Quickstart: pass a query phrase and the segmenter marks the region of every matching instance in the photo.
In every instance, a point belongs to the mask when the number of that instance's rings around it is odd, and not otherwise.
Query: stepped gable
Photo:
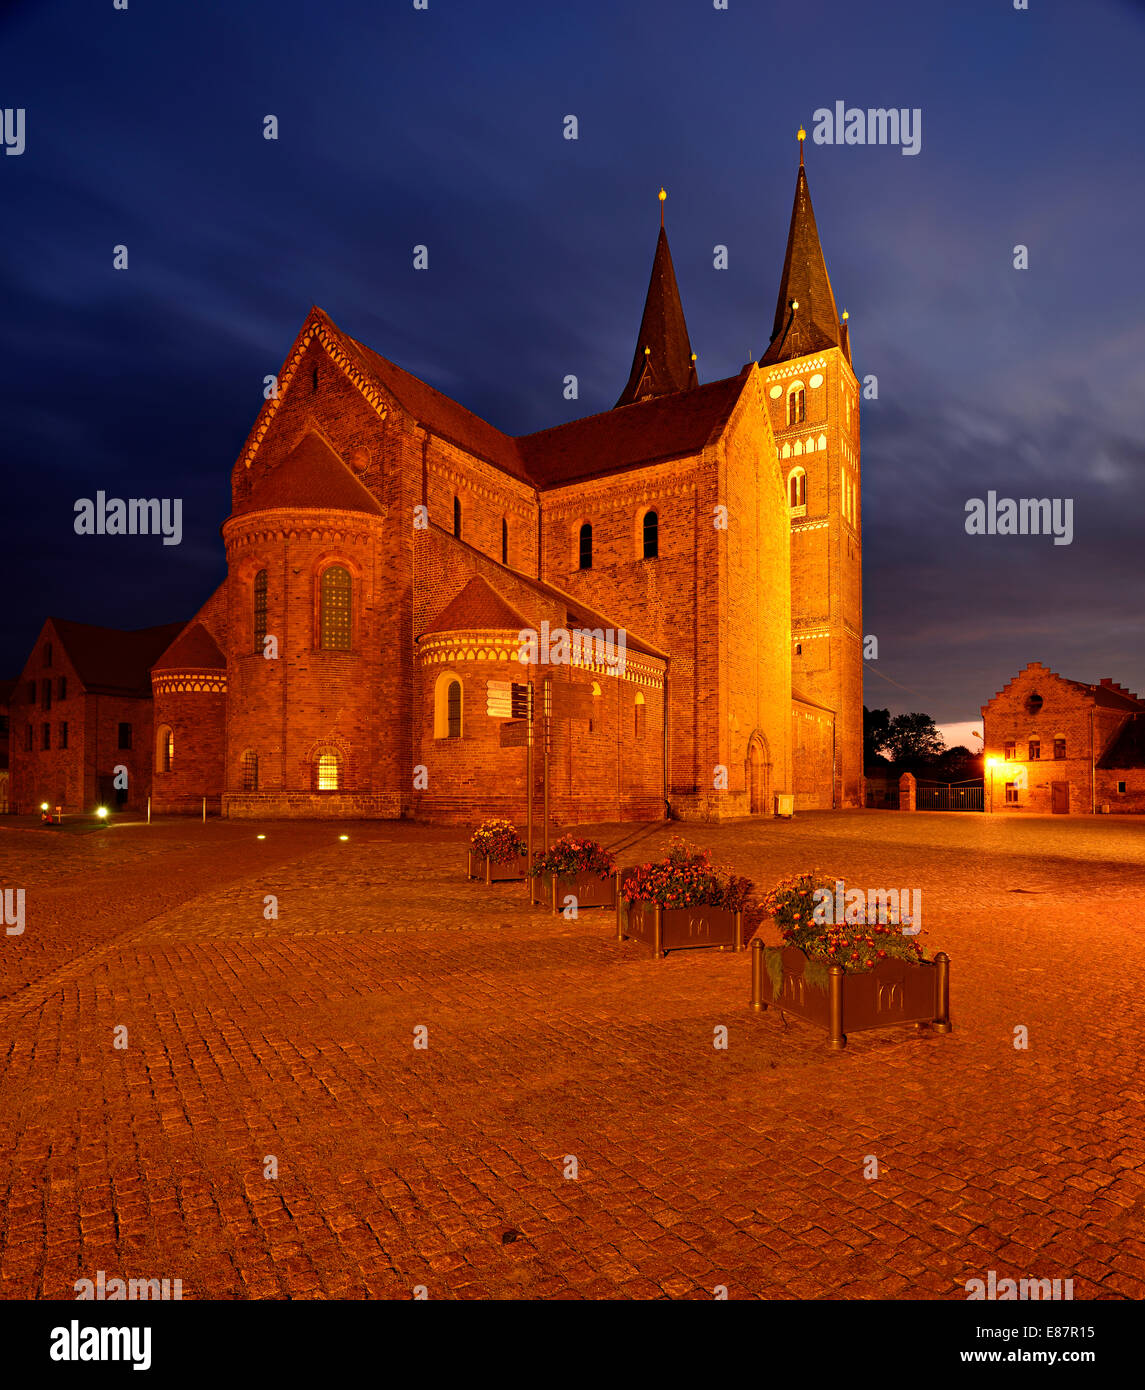
[[[234,507],[232,516],[272,510],[330,510],[363,512],[384,517],[384,509],[370,491],[359,481],[320,435],[310,430],[299,442],[287,457],[256,484],[249,496]]]

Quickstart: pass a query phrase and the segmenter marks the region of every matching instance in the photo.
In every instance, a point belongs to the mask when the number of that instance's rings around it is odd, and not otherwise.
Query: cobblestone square
[[[841,1298],[963,1299],[968,1278],[1072,1278],[1075,1300],[1145,1296],[1145,1093],[1141,995],[1145,825],[1135,820],[822,811],[787,821],[586,827],[630,864],[654,857],[679,833],[767,888],[785,874],[816,867],[862,886],[920,887],[925,947],[951,956],[951,1035],[897,1029],[857,1034],[835,1055],[819,1029],[750,1009],[750,952],[682,951],[656,961],[638,942],[617,943],[610,911],[585,911],[572,923],[528,904],[523,887],[465,881],[465,832],[400,823],[156,822],[70,836],[29,829],[0,829],[0,884],[26,889],[26,931],[0,939],[0,1290],[5,1298],[73,1298],[78,1278],[181,1278],[184,1299],[412,1297],[420,1284],[431,1299],[682,1298]],[[717,1025],[728,1027],[727,1050],[712,1046]],[[278,898],[278,920],[263,916],[267,894]],[[1030,1030],[1027,1050],[1013,1046],[1017,1026]]]

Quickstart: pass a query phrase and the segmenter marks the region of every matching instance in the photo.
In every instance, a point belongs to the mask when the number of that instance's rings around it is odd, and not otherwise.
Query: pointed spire
[[[646,301],[630,376],[617,405],[623,406],[648,397],[665,395],[697,386],[698,379],[663,220],[666,192],[660,189],[661,222]]]
[[[840,323],[814,217],[803,160],[803,143],[807,133],[801,127],[798,135],[800,158],[794,202],[770,345],[761,360],[761,364],[770,364],[801,356],[833,346],[840,346],[841,334]]]

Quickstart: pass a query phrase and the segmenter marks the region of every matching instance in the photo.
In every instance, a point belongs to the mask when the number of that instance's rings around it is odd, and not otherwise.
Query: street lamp
[[[100,806],[102,807],[97,808],[96,813],[97,817],[101,820],[106,820],[108,815],[108,811],[106,807]]]

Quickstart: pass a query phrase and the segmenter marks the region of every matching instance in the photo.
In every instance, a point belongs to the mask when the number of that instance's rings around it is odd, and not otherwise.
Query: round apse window
[[[1036,715],[1041,709],[1043,705],[1043,698],[1036,692],[1029,696],[1026,703],[1026,712],[1032,715]]]

